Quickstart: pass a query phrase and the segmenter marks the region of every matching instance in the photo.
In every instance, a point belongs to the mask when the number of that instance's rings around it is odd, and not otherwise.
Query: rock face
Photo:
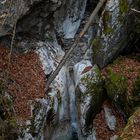
[[[129,10],[131,3],[132,5],[131,1],[127,0],[122,0],[124,1],[118,0],[110,0],[108,1],[107,1],[106,5],[101,15],[101,17],[99,21],[99,26],[96,37],[94,38],[92,42],[93,54],[93,61],[94,63],[99,65],[101,68],[105,66],[107,64],[114,58],[125,48],[128,43],[129,39],[130,41],[130,36],[129,36],[133,28],[133,16],[132,18],[130,14],[129,16]]]
[[[58,33],[62,33],[64,36],[64,38],[74,38],[74,36],[76,33],[80,25],[82,19],[84,15],[86,6],[87,0],[80,0],[76,1],[72,0],[67,1],[65,0],[63,3],[61,9],[56,12],[55,12],[54,16],[55,18],[54,23],[56,27]]]
[[[21,22],[17,25],[17,32],[30,31],[29,29],[35,25],[38,31],[38,32],[43,28],[45,28],[43,24],[44,22],[46,23],[45,19],[46,19],[48,15],[56,10],[61,5],[62,1],[60,0],[50,0],[52,1],[46,0],[47,1],[41,0],[34,0],[30,1],[26,0],[22,0],[10,1],[7,0],[0,2],[0,29],[0,36],[3,36],[13,29],[13,27],[20,18]]]
[[[93,119],[97,113],[98,112],[100,111],[100,108],[102,104],[103,98],[103,80],[100,74],[100,72],[97,66],[96,65],[92,67],[90,61],[86,60],[82,60],[81,62],[77,63],[74,67],[75,82],[78,90],[77,91],[76,93],[77,97],[77,107],[78,113],[79,127],[82,131],[82,135],[84,136],[87,135],[90,127],[93,128],[90,125]],[[79,89],[79,93],[78,91]]]
[[[29,10],[29,5],[31,5],[35,2],[40,0],[33,0],[31,3],[28,1],[21,0],[20,2],[19,0],[13,1],[4,0],[0,2],[0,9],[1,7],[0,14],[0,28],[1,28],[0,32],[0,36],[6,35],[8,31],[9,31],[13,28],[14,24],[18,21],[17,20],[27,13]]]
[[[114,115],[113,117],[111,110],[112,112],[112,110],[106,107],[104,107],[105,117],[106,123],[110,130],[111,130],[115,131],[116,123],[116,119]]]
[[[71,0],[67,2],[66,0],[62,1],[63,0],[31,0],[33,1],[22,0],[10,1],[6,0],[0,2],[0,36],[4,36],[10,33],[12,30],[15,24],[17,24],[17,27],[16,32],[19,33],[24,32],[32,34],[44,35],[48,30],[54,26],[51,24],[54,24],[55,28],[56,29],[58,33],[64,34],[65,38],[73,38],[77,31],[79,27],[85,11],[86,5],[87,0],[82,1],[77,1]]]
[[[45,97],[46,98],[40,99],[36,99],[32,104],[32,117],[30,121],[29,119],[29,124],[27,124],[28,128],[24,131],[23,132],[23,137],[19,138],[21,139],[50,139],[54,140],[58,138],[63,134],[65,138],[66,135],[69,135],[68,131],[69,125],[69,107],[68,102],[67,81],[67,68],[64,66],[59,73],[53,82],[50,86],[50,88]],[[64,53],[61,48],[57,43],[58,42],[44,42],[38,41],[40,42],[35,42],[37,47],[36,52],[38,55],[42,64],[42,68],[47,77],[54,70],[61,60],[64,54]],[[60,122],[62,123],[63,121],[63,128],[61,127]],[[63,132],[63,133],[59,130],[63,129]],[[65,131],[65,135],[64,135],[64,131]]]

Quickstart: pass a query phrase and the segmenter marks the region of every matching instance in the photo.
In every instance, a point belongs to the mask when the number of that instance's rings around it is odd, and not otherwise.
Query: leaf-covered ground
[[[96,131],[96,134],[97,140],[109,140],[111,136],[112,137],[116,135],[119,135],[121,132],[125,124],[122,118],[119,114],[119,113],[116,108],[115,108],[110,100],[106,100],[103,105],[102,108],[101,112],[100,113],[96,115],[95,119],[93,121],[93,125]],[[106,107],[112,110],[112,115],[114,115],[116,119],[116,127],[115,131],[110,130],[106,124],[105,121],[105,113],[103,107]]]
[[[16,114],[19,120],[19,121],[23,121],[27,119],[30,116],[31,112],[30,106],[31,102],[37,98],[40,98],[44,96],[45,82],[45,76],[43,71],[41,67],[41,64],[38,57],[36,53],[32,52],[27,52],[29,53],[21,53],[23,54],[16,53],[12,53],[9,67],[8,82],[6,83],[8,91],[8,92],[11,96],[13,100]],[[8,63],[9,51],[3,47],[1,45],[0,47],[0,72],[1,78],[6,78],[6,75],[8,67]]]

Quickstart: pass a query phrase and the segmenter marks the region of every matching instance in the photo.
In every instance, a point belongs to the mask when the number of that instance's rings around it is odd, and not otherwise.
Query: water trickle
[[[69,100],[70,104],[69,102],[70,110],[70,117],[71,131],[73,140],[78,140],[77,131],[77,127],[76,112],[77,112],[76,107],[76,101],[75,92],[75,88],[73,78],[73,71],[69,71],[71,72],[68,72],[67,77],[67,79],[68,83],[67,81],[68,86]]]

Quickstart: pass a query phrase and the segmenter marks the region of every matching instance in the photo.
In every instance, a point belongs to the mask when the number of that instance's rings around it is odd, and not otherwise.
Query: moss
[[[134,113],[128,120],[128,122],[123,131],[121,135],[120,134],[120,139],[123,140],[132,140],[136,139],[138,135],[137,135],[139,131],[139,127],[140,119],[139,121],[140,112],[140,108],[138,108]],[[135,123],[136,122],[138,123]]]
[[[133,85],[132,94],[130,98],[129,99],[130,101],[129,102],[131,106],[131,107],[135,108],[134,107],[140,106],[140,73],[139,71],[139,75],[138,75],[136,80],[134,84]]]
[[[119,14],[118,19],[121,23],[122,22],[124,21],[124,17],[128,11],[129,10],[128,1],[126,0],[119,0]]]
[[[113,72],[111,69],[107,69],[108,76],[108,80],[106,81],[106,85],[107,91],[110,97],[114,98],[114,94],[117,93],[118,93],[118,95],[123,93],[124,95],[126,93],[127,89],[127,85],[126,78],[125,77]]]
[[[108,97],[112,99],[113,102],[114,100],[114,103],[124,111],[126,115],[129,115],[130,111],[130,109],[128,105],[127,92],[127,85],[128,87],[127,79],[123,76],[117,73],[114,73],[111,69],[107,69],[107,74],[108,74],[105,82],[105,86],[107,91]]]
[[[61,105],[62,101],[62,99],[60,91],[58,91],[57,94],[58,104]]]
[[[113,64],[117,65],[115,64],[120,64],[121,62],[122,61],[126,58],[123,56],[119,56],[119,58],[117,58],[117,59],[113,61]]]
[[[103,32],[104,34],[108,34],[112,32],[112,28],[110,27],[109,27],[108,23],[111,18],[110,14],[108,13],[110,12],[105,11],[103,15],[103,20],[102,18],[103,22]]]
[[[102,77],[99,69],[97,65],[95,65],[93,69],[92,68],[94,75],[93,77],[89,76],[84,76],[86,77],[82,78],[82,83],[84,83],[86,87],[87,90],[86,91],[84,94],[83,93],[81,98],[83,98],[87,96],[88,95],[92,96],[90,108],[88,110],[86,116],[86,124],[88,127],[91,123],[91,122],[95,116],[100,110],[102,103],[104,99],[103,91],[104,89],[104,81]]]
[[[134,28],[134,33],[140,34],[140,23],[136,23],[135,27]]]
[[[99,38],[95,38],[95,40],[94,38],[91,44],[93,52],[93,60],[95,56],[96,58],[96,54],[98,54],[99,53],[102,46]]]
[[[95,40],[94,38],[91,44],[94,48],[96,46],[99,48],[101,46],[100,39],[99,38],[95,38]]]
[[[114,30],[113,29],[107,26],[105,26],[103,32],[105,35],[110,33]]]
[[[97,65],[94,65],[93,70],[92,68],[92,73],[94,73],[94,76],[92,77],[88,75],[82,78],[81,80],[86,86],[87,90],[91,90],[89,91],[93,90],[94,92],[94,86],[96,85],[100,85],[101,84],[102,85],[103,84],[103,79],[101,75],[100,71]],[[103,87],[101,85],[101,88]]]
[[[140,95],[140,71],[139,73],[136,80],[134,84],[133,93],[134,96],[137,95],[135,96]]]
[[[119,0],[119,6],[120,14],[122,15],[127,12],[128,12],[129,7],[128,6],[128,1],[126,0]]]
[[[13,106],[11,99],[7,96],[5,94],[4,85],[2,81],[0,81],[0,139],[4,140],[8,139],[13,140],[17,139],[17,133],[18,127],[15,116],[14,115],[13,108],[12,110]]]

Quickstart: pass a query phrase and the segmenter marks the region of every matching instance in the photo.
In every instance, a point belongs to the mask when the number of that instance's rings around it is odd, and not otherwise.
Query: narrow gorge
[[[139,44],[140,38],[140,4],[139,0],[106,0],[93,21],[88,30],[80,40],[77,46],[71,54],[66,62],[63,66],[58,74],[47,88],[47,81],[59,65],[68,51],[72,46],[78,36],[88,21],[91,14],[100,0],[7,0],[1,0],[0,3],[0,140],[140,140],[140,48]]]

